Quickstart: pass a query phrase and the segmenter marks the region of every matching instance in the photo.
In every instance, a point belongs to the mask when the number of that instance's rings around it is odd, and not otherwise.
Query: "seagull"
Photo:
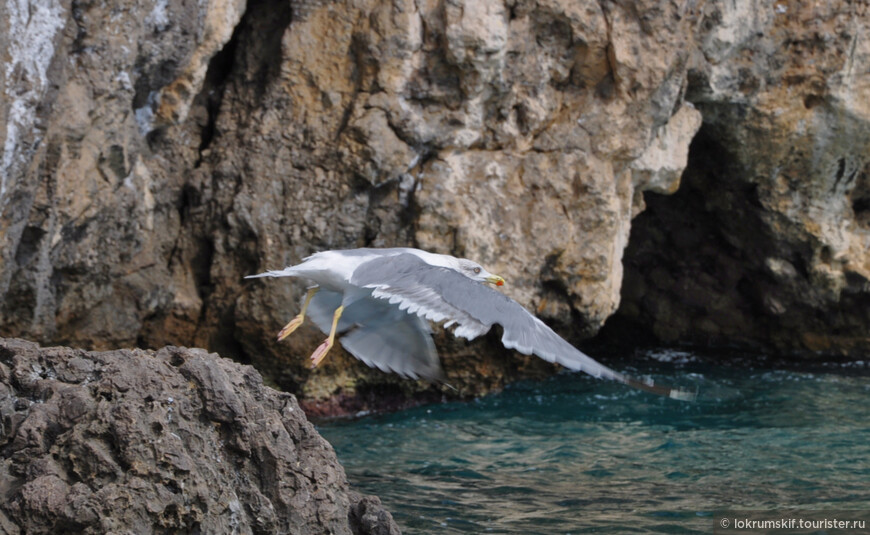
[[[280,330],[277,337],[279,342],[297,330],[308,316],[327,336],[311,355],[312,369],[320,364],[334,345],[336,336],[340,334],[340,342],[347,351],[369,366],[408,377],[440,381],[445,379],[433,340],[429,322],[443,323],[444,328],[452,328],[455,336],[471,340],[488,332],[495,323],[503,326],[502,342],[505,347],[527,355],[533,354],[547,361],[600,378],[610,379],[636,388],[679,400],[693,400],[694,393],[631,377],[604,366],[571,345],[521,305],[492,287],[504,285],[505,279],[491,273],[475,261],[411,248],[360,248],[319,252],[307,257],[298,265],[245,277],[249,279],[267,277],[299,277],[313,282],[302,302],[301,311]]]

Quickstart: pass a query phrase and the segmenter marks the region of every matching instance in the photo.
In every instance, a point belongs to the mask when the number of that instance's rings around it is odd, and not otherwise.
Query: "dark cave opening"
[[[678,190],[672,196],[645,192],[646,209],[633,220],[629,242],[623,257],[624,275],[619,309],[606,323],[592,343],[618,346],[624,349],[660,346],[693,348],[707,352],[734,351],[793,359],[862,358],[868,340],[866,333],[870,285],[861,273],[839,265],[834,250],[776,208],[774,186],[741,162],[733,133],[713,108],[713,120],[704,123],[690,145],[688,162]],[[859,226],[868,203],[866,168],[859,176],[849,198]],[[836,276],[846,277],[841,289],[836,291]],[[810,216],[807,226],[816,223]]]
[[[775,284],[764,261],[777,247],[763,220],[761,204],[754,184],[741,178],[746,175],[710,126],[704,125],[692,141],[688,163],[678,190],[670,196],[649,192],[644,193],[646,209],[633,220],[630,238],[623,258],[624,274],[619,309],[605,324],[595,340],[600,343],[639,347],[663,345],[711,349],[727,347],[761,347],[769,329],[773,328],[783,304],[773,297]]]

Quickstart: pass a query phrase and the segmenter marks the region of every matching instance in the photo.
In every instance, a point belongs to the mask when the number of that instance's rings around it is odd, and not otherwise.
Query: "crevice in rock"
[[[363,41],[363,37],[355,33],[351,39],[349,50],[350,55],[353,58],[351,78],[353,85],[353,91],[350,100],[346,106],[333,139],[338,140],[347,128],[356,105],[357,99],[362,89],[363,79],[365,70],[364,66],[366,59],[363,52],[367,49],[367,44]]]
[[[407,171],[408,180],[399,185],[403,190],[404,197],[400,199],[404,202],[404,208],[400,214],[400,219],[408,230],[410,236],[415,236],[417,230],[416,226],[421,214],[421,209],[417,201],[416,195],[422,173],[427,167],[430,162],[438,157],[438,151],[433,147],[428,145],[420,146],[415,149],[419,157],[414,166]]]
[[[615,69],[616,61],[614,55],[614,51],[612,33],[613,29],[612,16],[611,12],[612,6],[606,2],[600,2],[600,7],[605,19],[607,40],[606,52],[605,57],[607,61],[607,70],[606,75],[595,85],[595,93],[596,97],[606,102],[610,101],[614,97],[617,92],[617,80],[615,76]]]
[[[198,294],[205,304],[215,287],[211,279],[211,268],[213,263],[215,250],[212,241],[206,238],[197,239],[194,245],[195,249],[191,261],[191,265],[194,282]],[[204,305],[200,313],[204,316],[206,312],[206,308]]]
[[[211,58],[202,87],[194,100],[189,118],[188,130],[199,134],[197,155],[175,200],[179,224],[179,234],[166,260],[174,276],[191,285],[198,305],[162,310],[152,318],[146,318],[145,334],[139,345],[155,345],[153,330],[169,327],[178,331],[188,345],[202,345],[242,362],[251,361],[235,337],[235,303],[238,289],[234,284],[226,285],[224,279],[253,273],[254,254],[250,249],[257,240],[252,231],[231,227],[233,201],[242,191],[245,169],[236,169],[234,136],[264,111],[263,100],[268,98],[271,86],[280,75],[283,38],[292,18],[292,4],[273,0],[252,0],[225,46]],[[218,241],[223,236],[233,236],[243,245],[237,248],[229,266]],[[235,128],[230,132],[223,132],[221,126],[226,121],[234,122]],[[160,345],[168,341],[157,334],[155,344]],[[228,119],[222,115],[239,113]],[[217,170],[226,165],[227,173]]]
[[[866,229],[870,229],[870,162],[858,173],[854,189],[852,191],[850,197],[851,204],[857,223]]]
[[[242,26],[241,24],[235,29],[231,38],[223,48],[210,60],[203,86],[194,104],[203,106],[207,114],[207,122],[202,128],[199,148],[199,157],[193,168],[197,168],[202,164],[203,153],[210,145],[215,136],[217,119],[224,93],[225,86],[234,67],[239,30]]]
[[[194,103],[205,108],[206,121],[202,128],[199,149],[200,155],[194,167],[200,167],[204,152],[210,147],[217,133],[217,121],[227,84],[231,82],[252,86],[255,102],[261,101],[270,83],[278,76],[282,57],[282,38],[286,29],[292,21],[291,4],[267,0],[254,0],[249,3],[245,12],[227,44],[210,60],[203,86]]]
[[[70,47],[72,54],[78,54],[82,52],[84,48],[83,41],[87,35],[85,17],[85,12],[86,8],[82,6],[82,1],[73,1],[70,6],[70,10],[76,29],[76,34]]]
[[[15,254],[15,260],[19,267],[27,266],[39,251],[41,239],[46,235],[46,231],[40,227],[30,226],[26,226],[23,231]]]
[[[234,304],[221,310],[219,315],[216,320],[216,327],[212,329],[212,334],[209,339],[209,350],[223,355],[225,354],[231,357],[234,361],[245,364],[251,364],[253,360],[245,349],[243,344],[236,336],[235,328],[236,324],[236,315],[235,306]],[[235,295],[233,301],[239,296]]]
[[[292,3],[273,0],[254,0],[248,4],[246,12],[239,26],[246,33],[240,58],[244,58],[249,78],[245,82],[253,82],[255,103],[260,103],[272,81],[278,78],[282,63],[282,42],[283,36],[293,19]]]

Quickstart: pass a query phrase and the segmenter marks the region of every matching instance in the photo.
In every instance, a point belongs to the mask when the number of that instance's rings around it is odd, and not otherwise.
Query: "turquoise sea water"
[[[586,532],[711,533],[718,512],[727,509],[863,511],[861,517],[870,521],[870,362],[822,365],[804,369],[707,364],[688,353],[653,350],[633,371],[682,386],[698,386],[700,398],[694,403],[677,402],[577,374],[563,374],[546,381],[521,383],[476,401],[429,405],[398,413],[320,424],[317,429],[333,444],[352,484],[360,491],[379,495],[406,534],[504,533],[519,534],[582,533]]]

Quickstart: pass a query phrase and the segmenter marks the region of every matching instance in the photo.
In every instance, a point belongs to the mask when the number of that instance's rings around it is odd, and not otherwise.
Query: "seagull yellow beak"
[[[502,277],[495,275],[491,275],[486,278],[486,282],[487,282],[500,286],[504,285],[505,281]]]

